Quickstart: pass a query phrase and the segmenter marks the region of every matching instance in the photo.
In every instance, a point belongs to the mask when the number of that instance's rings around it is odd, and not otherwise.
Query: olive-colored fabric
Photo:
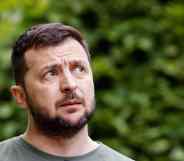
[[[86,154],[80,156],[68,157],[64,157],[51,155],[39,150],[26,142],[27,141],[23,140],[21,136],[13,138],[7,140],[0,143],[0,161],[132,161],[132,160],[125,156],[119,153],[107,146],[102,143],[99,143],[99,146],[94,150]]]

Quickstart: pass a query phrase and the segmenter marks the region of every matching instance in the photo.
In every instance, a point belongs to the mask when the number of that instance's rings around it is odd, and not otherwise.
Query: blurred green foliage
[[[0,130],[0,139],[2,140],[19,134],[23,132],[26,126],[26,117],[24,113],[15,103],[11,97],[9,91],[9,87],[13,82],[11,74],[10,61],[11,46],[15,40],[25,29],[33,24],[51,22],[62,22],[76,27],[83,33],[89,44],[93,61],[92,64],[94,72],[96,90],[97,112],[90,124],[90,133],[93,138],[100,140],[137,160],[144,161],[184,161],[184,126],[182,123],[184,119],[184,54],[184,2],[181,0],[136,0],[85,0],[81,1],[65,0],[1,0],[0,7]]]

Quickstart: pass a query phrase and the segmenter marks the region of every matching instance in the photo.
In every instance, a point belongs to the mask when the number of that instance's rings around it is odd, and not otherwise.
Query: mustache
[[[58,102],[57,100],[55,106],[58,107],[59,107],[63,104],[67,102],[72,101],[81,102],[79,103],[84,104],[84,100],[83,99],[80,95],[75,92],[72,92],[65,94],[63,98],[58,100]]]

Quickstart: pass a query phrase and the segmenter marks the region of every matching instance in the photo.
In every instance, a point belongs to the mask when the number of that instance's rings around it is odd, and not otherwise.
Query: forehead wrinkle
[[[78,42],[76,42],[72,40],[72,45],[71,42],[67,42],[67,43],[65,42],[62,44],[57,46],[53,46],[45,48],[34,50],[36,49],[31,49],[26,52],[28,54],[24,54],[26,55],[26,62],[29,68],[30,68],[35,65],[39,62],[39,63],[43,62],[42,63],[49,61],[61,61],[56,59],[61,58],[72,60],[70,59],[84,59],[83,61],[85,62],[85,58],[87,58],[87,57],[86,53],[82,47],[75,49],[77,48],[72,48],[71,46],[76,46]],[[67,46],[68,43],[70,44],[70,46]],[[36,59],[34,58],[35,56],[36,58]],[[61,46],[61,50],[60,48]]]
[[[54,61],[51,63],[52,62],[48,63],[41,68],[44,69],[56,66],[60,66],[64,65],[64,66],[74,63],[78,62],[77,63],[87,64],[85,61],[77,58],[67,59],[69,58],[65,58],[63,59],[59,60],[61,61]]]
[[[61,54],[57,56],[61,59],[60,61],[64,63],[69,62],[75,62],[73,61],[80,62],[84,62],[82,63],[86,62],[85,59],[86,61],[85,56],[82,56],[82,57],[79,55],[72,53],[68,53],[64,54]],[[87,60],[88,62],[88,59]]]
[[[74,54],[70,52],[69,54],[69,52],[67,53],[57,52],[59,53],[56,53],[56,56],[63,57],[68,56]],[[76,53],[76,55],[77,55],[77,54]]]

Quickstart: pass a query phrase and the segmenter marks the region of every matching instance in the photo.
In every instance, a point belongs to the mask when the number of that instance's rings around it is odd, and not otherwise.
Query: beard
[[[85,110],[84,112],[78,120],[77,122],[73,123],[65,119],[61,116],[57,116],[53,118],[52,119],[49,115],[42,112],[37,108],[34,106],[33,100],[32,102],[28,95],[27,94],[27,100],[31,115],[34,121],[37,128],[45,135],[51,137],[57,137],[70,138],[77,134],[89,121],[93,115],[95,111],[95,97],[91,102],[91,106],[89,111]],[[65,101],[66,100],[72,99],[75,97],[77,100],[78,98],[76,94],[67,94]]]

